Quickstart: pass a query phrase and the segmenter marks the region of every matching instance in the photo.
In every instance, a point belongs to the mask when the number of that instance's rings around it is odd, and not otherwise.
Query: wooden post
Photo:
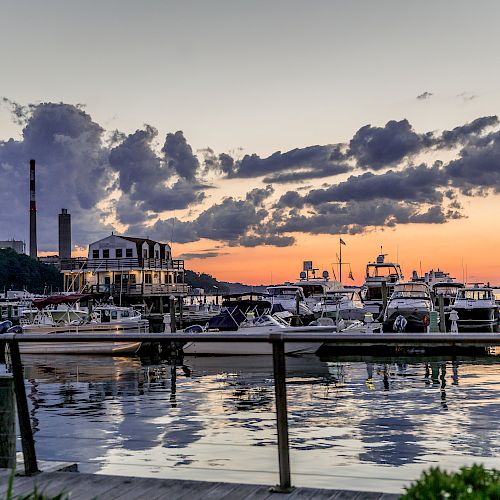
[[[300,294],[298,290],[297,290],[295,294],[295,313],[298,318],[300,315]]]
[[[175,302],[175,298],[172,294],[169,299],[170,320],[171,324],[171,332],[177,332],[176,323]]]
[[[445,321],[446,321],[444,309],[444,298],[441,294],[438,297],[438,303],[440,319],[440,331],[444,333],[446,332],[446,325]]]
[[[14,380],[12,376],[8,375],[1,375],[0,378],[0,469],[15,469],[16,465],[16,439],[15,416],[15,401]]]
[[[277,427],[278,447],[279,469],[280,483],[271,489],[271,491],[282,493],[288,493],[292,491],[289,449],[288,417],[287,410],[286,371],[285,359],[284,341],[278,333],[270,336],[273,348],[273,363],[275,394],[276,416]]]
[[[29,412],[25,388],[23,369],[20,354],[18,342],[14,340],[9,344],[10,350],[12,369],[14,381],[19,425],[23,452],[25,473],[29,475],[35,474],[39,472]]]

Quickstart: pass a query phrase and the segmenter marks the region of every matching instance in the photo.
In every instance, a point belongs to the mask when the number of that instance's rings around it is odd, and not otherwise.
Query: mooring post
[[[176,332],[177,330],[176,322],[175,303],[175,296],[171,295],[169,298],[170,321],[171,325],[171,332]]]
[[[276,416],[277,422],[278,451],[280,483],[270,490],[277,492],[284,493],[292,491],[290,465],[288,424],[286,382],[286,372],[284,342],[283,338],[281,334],[269,335],[273,348],[273,362],[275,393]]]
[[[386,282],[382,282],[381,286],[382,302],[382,308],[381,315],[383,316],[387,307],[388,297],[388,291]]]
[[[15,400],[14,381],[12,376],[8,375],[0,375],[0,469],[15,469],[16,465],[16,440],[15,417]]]
[[[438,303],[440,319],[440,331],[444,333],[446,333],[446,325],[445,321],[446,321],[444,309],[444,298],[441,294],[438,297]]]
[[[24,382],[24,377],[18,342],[14,340],[9,343],[14,385],[16,396],[18,419],[21,436],[22,447],[24,460],[24,466],[26,475],[32,475],[39,472],[28,407]]]

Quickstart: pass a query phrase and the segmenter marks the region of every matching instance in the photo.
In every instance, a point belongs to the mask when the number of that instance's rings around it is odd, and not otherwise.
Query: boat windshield
[[[324,289],[322,285],[318,284],[300,284],[299,286],[301,287],[303,291],[306,298],[315,295],[321,295],[324,293]]]
[[[274,297],[286,298],[290,298],[294,299],[296,293],[298,289],[296,288],[269,288],[268,291],[269,295],[273,296]]]
[[[368,264],[366,271],[366,276],[372,278],[381,277],[400,276],[401,272],[399,266],[391,264],[382,265],[378,264]]]
[[[434,291],[435,295],[440,296],[455,297],[458,289],[456,286],[441,286],[437,287],[434,287]]]
[[[325,302],[330,303],[337,303],[342,301],[353,300],[354,300],[354,298],[355,292],[329,292],[331,293],[327,293],[325,298]]]
[[[458,299],[473,300],[492,300],[492,294],[491,290],[487,289],[475,289],[473,290],[459,290],[457,297]]]
[[[425,292],[420,289],[403,289],[401,290],[396,290],[391,297],[391,299],[398,298],[410,298],[429,299],[430,301],[430,297]]]

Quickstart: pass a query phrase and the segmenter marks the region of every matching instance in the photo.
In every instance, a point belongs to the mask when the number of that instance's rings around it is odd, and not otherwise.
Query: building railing
[[[183,295],[187,294],[189,290],[189,286],[185,283],[165,284],[131,284],[127,282],[122,283],[112,284],[99,284],[91,285],[87,284],[84,288],[83,291],[91,293],[104,293],[116,296],[123,295],[144,296],[171,295],[169,294],[177,295],[181,294]]]
[[[118,271],[141,270],[170,270],[184,272],[184,261],[180,259],[162,259],[146,258],[142,259],[136,258],[102,258],[96,259],[76,258],[74,259],[62,259],[60,264],[62,272],[75,271],[92,271],[96,272],[105,271]]]
[[[396,333],[386,334],[364,333],[336,333],[334,327],[324,327],[320,333],[311,333],[307,327],[283,328],[283,333],[272,333],[268,334],[233,332],[202,333],[204,334],[178,332],[174,333],[144,334],[123,332],[118,334],[106,333],[50,334],[50,342],[107,342],[111,341],[172,342],[264,342],[272,344],[279,468],[280,481],[275,491],[286,493],[292,491],[290,462],[286,378],[285,343],[290,341],[299,342],[327,342],[331,345],[356,344],[361,346],[382,345],[437,345],[444,342],[447,346],[466,345],[499,346],[500,342],[500,334],[482,333],[467,334],[461,333]],[[30,475],[39,472],[26,394],[19,342],[47,342],[47,334],[5,334],[1,336],[10,346],[10,361],[12,368],[18,412],[18,417],[24,460],[25,474]]]

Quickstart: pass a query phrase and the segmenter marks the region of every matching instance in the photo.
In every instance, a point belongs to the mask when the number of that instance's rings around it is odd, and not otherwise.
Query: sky
[[[500,237],[496,222],[500,173],[500,123],[499,4],[489,1],[423,1],[416,4],[397,1],[147,1],[0,1],[0,41],[4,50],[0,83],[0,176],[4,197],[0,209],[0,238],[28,239],[28,159],[37,159],[37,192],[40,253],[57,253],[57,212],[66,207],[72,215],[74,255],[84,254],[88,243],[114,232],[172,242],[174,255],[186,258],[188,268],[213,274],[219,279],[257,284],[296,279],[304,260],[312,260],[320,270],[336,271],[339,236],[347,243],[342,252],[358,284],[362,282],[366,261],[375,259],[381,248],[406,271],[440,267],[462,280],[500,282],[500,267],[496,253]]]

